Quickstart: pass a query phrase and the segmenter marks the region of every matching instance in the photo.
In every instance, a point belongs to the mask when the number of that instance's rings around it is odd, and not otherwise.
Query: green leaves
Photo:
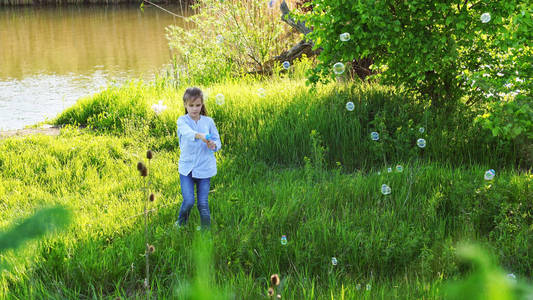
[[[509,91],[501,91],[502,82],[490,81],[483,87],[466,84],[473,77],[483,76],[481,66],[490,66],[499,70],[526,72],[529,67],[523,63],[532,61],[530,42],[532,38],[533,24],[531,20],[532,10],[524,0],[505,1],[501,0],[474,4],[458,0],[450,1],[417,1],[401,2],[389,0],[379,1],[360,1],[350,4],[340,0],[327,1],[327,8],[324,14],[314,12],[305,16],[306,23],[315,29],[309,36],[323,49],[319,57],[321,65],[331,65],[341,58],[345,64],[354,59],[369,57],[389,68],[378,77],[382,82],[404,87],[413,92],[422,96],[438,107],[454,105],[463,99],[474,102],[484,99],[483,95],[489,93],[497,95],[499,91],[508,95]],[[350,24],[352,40],[348,43],[339,44],[336,37],[345,29],[344,24]],[[324,76],[321,67],[317,65],[309,79],[311,83],[318,83],[317,78]],[[480,18],[485,12],[491,15],[490,21],[483,23]],[[315,6],[322,5],[325,1],[314,0]],[[469,78],[458,76],[461,72],[469,74]],[[530,98],[532,92],[526,92]],[[432,75],[426,76],[429,71]],[[502,98],[498,96],[494,100]]]

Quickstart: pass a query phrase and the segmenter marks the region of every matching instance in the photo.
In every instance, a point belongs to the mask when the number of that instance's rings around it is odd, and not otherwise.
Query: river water
[[[145,7],[143,13],[137,5],[113,5],[115,6],[11,7],[0,7],[0,130],[17,129],[52,118],[81,98],[96,93],[110,84],[120,84],[130,79],[140,78],[150,81],[170,60],[170,53],[165,34],[165,27],[172,24],[183,26],[183,20],[154,7]],[[178,6],[164,7],[181,15],[187,15],[186,11]]]

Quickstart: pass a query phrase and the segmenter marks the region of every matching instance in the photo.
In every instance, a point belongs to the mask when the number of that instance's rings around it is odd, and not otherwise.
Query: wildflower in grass
[[[278,299],[281,299],[281,295],[279,293],[277,296]]]
[[[284,61],[282,64],[283,68],[288,70],[290,67],[290,62],[288,61]]]
[[[153,157],[153,152],[150,150],[148,150],[146,155],[148,159],[152,159]]]
[[[182,226],[186,224],[191,210],[195,202],[195,185],[196,185],[198,209],[200,214],[201,224],[203,228],[209,228],[211,223],[208,201],[208,197],[210,188],[210,179],[217,174],[217,167],[214,152],[218,151],[221,147],[220,135],[212,118],[208,117],[203,97],[203,93],[199,88],[193,87],[186,90],[184,94],[183,99],[186,114],[178,118],[177,123],[177,135],[179,140],[180,152],[178,167],[181,189],[183,199],[178,216],[178,225]],[[223,94],[216,95],[218,104],[219,98],[223,99]]]
[[[142,170],[140,172],[142,177],[146,177],[148,174],[148,168],[147,170],[146,166],[143,166]]]
[[[279,275],[277,274],[272,274],[270,278],[272,286],[278,286],[280,283]]]
[[[274,295],[274,290],[271,286],[268,290],[268,295],[269,297],[273,297]]]
[[[151,254],[155,252],[155,247],[152,245],[148,245],[147,250],[148,248],[148,253]]]

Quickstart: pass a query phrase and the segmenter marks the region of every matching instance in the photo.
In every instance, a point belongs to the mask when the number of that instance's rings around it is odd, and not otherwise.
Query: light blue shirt
[[[201,115],[199,120],[195,121],[187,114],[178,118],[177,123],[177,134],[179,139],[180,155],[178,169],[179,173],[186,176],[192,171],[192,177],[197,178],[209,178],[217,174],[216,160],[213,152],[221,149],[221,143],[219,133],[212,118]],[[194,137],[196,133],[210,134],[211,138],[215,143],[216,147],[214,151],[208,148],[206,143],[201,140]]]

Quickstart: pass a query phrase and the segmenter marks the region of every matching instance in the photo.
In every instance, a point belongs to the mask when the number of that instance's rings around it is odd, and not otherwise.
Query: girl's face
[[[197,99],[187,101],[185,105],[187,111],[191,118],[192,117],[194,119],[199,118],[201,109],[203,105],[203,102],[201,98],[195,98]]]

